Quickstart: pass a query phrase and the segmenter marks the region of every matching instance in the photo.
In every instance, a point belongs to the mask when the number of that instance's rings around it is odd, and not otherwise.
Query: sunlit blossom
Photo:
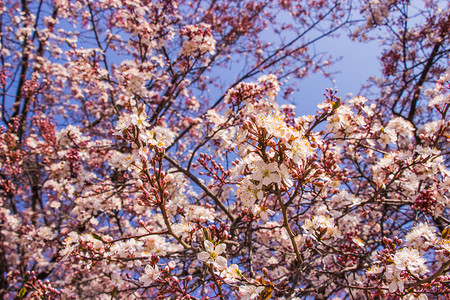
[[[225,269],[227,266],[227,261],[223,256],[219,256],[225,251],[226,247],[226,244],[222,243],[215,245],[210,241],[208,240],[204,240],[205,251],[200,252],[197,256],[199,260],[200,260],[208,264],[212,264],[217,268],[220,270]]]
[[[150,266],[152,265],[147,265],[144,270],[145,273],[141,276],[139,280],[146,286],[150,285],[151,284],[158,279],[161,273],[157,265],[155,265],[155,267]]]

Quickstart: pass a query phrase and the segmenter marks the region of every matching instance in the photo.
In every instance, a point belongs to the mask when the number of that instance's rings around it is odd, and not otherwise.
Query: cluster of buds
[[[414,201],[414,206],[413,204],[412,209],[420,211],[426,213],[431,213],[434,211],[434,207],[437,201],[435,197],[434,198],[435,192],[436,191],[430,190],[424,190],[426,191],[421,191]]]
[[[21,299],[26,297],[32,299],[57,299],[61,295],[60,291],[52,287],[49,281],[42,282],[42,281],[38,279],[34,271],[27,271],[25,277],[26,275],[26,282],[22,289],[18,292],[17,299]]]
[[[198,164],[194,164],[193,167],[197,167],[199,165],[203,167],[206,171],[207,172],[199,172],[199,175],[205,175],[211,177],[216,181],[221,182],[219,183],[224,184],[226,180],[230,175],[231,171],[225,169],[222,164],[218,163],[217,164],[215,160],[213,160],[211,155],[207,155],[202,153],[200,156],[197,160]]]
[[[161,170],[162,166],[161,157],[157,156],[152,158],[148,162],[148,166],[152,167],[143,169],[140,173],[140,177],[137,181],[137,186],[141,191],[142,193],[139,198],[138,203],[141,205],[146,205],[151,206],[156,204],[159,205],[163,204],[165,200],[169,197],[169,193],[167,189],[170,183],[172,176]],[[152,172],[149,172],[151,168]]]

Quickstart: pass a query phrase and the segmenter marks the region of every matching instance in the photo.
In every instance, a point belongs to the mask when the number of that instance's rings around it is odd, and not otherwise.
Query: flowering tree
[[[450,86],[448,67],[450,11],[447,2],[425,1],[413,5],[408,1],[236,1],[140,1],[126,0],[28,1],[3,1],[0,6],[0,81],[2,92],[0,142],[0,295],[4,298],[27,298],[280,299],[434,299],[448,297],[450,280],[450,222],[448,217],[450,176],[448,169]],[[281,105],[276,102],[296,91],[287,78],[301,79],[312,72],[325,72],[330,58],[316,54],[310,46],[318,39],[348,28],[356,39],[377,39],[383,42],[383,78],[374,78],[361,95],[344,102],[334,90],[327,90],[315,116],[296,116],[293,105]],[[366,22],[351,21],[356,6]],[[232,81],[225,75],[231,68],[237,75]]]

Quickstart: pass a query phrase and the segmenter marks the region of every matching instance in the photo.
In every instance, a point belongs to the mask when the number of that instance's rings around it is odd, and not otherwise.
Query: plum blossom
[[[347,133],[348,132],[350,131],[349,128],[350,127],[353,116],[353,112],[349,106],[345,105],[340,105],[335,111],[333,115],[329,117],[328,118],[328,123],[326,126],[327,129],[334,132],[341,129],[345,129]]]
[[[274,211],[271,210],[266,207],[258,205],[254,205],[252,208],[252,212],[256,217],[258,214],[263,221],[268,221],[269,217],[270,216],[274,214]]]
[[[260,189],[264,186],[268,186],[273,183],[281,183],[281,178],[280,171],[278,165],[274,162],[270,163],[266,163],[260,160],[252,164],[252,174],[248,177],[259,182],[258,187]]]
[[[66,239],[65,238],[64,245],[65,247],[60,251],[60,255],[65,259],[79,246],[79,240],[80,238],[77,232],[72,231],[72,233],[71,231]]]
[[[118,0],[76,1],[1,1],[2,27],[0,80],[4,102],[0,109],[0,229],[1,259],[0,298],[119,298],[205,298],[290,299],[319,298],[336,299],[391,298],[420,299],[446,297],[448,290],[450,244],[448,227],[450,175],[448,157],[450,131],[449,110],[449,71],[439,79],[434,90],[424,92],[448,65],[448,8],[443,0],[425,0],[423,5],[413,5],[415,1],[365,0],[356,5],[350,1],[265,1],[160,1]],[[318,113],[302,117],[302,108],[276,103],[282,84],[285,97],[294,91],[297,80],[318,71],[328,76],[326,55],[315,55],[313,44],[318,29],[326,35],[339,27],[353,30],[349,18],[352,7],[357,7],[370,25],[381,30],[358,32],[352,38],[372,40],[383,34],[383,78],[372,78],[363,92],[373,99],[358,96],[348,101],[329,89]],[[267,39],[269,33],[279,33],[279,39]],[[255,82],[242,82],[260,76]]]
[[[367,275],[376,275],[381,273],[384,269],[384,267],[377,265],[372,265],[366,272]]]
[[[403,292],[404,290],[404,284],[403,280],[401,276],[401,272],[399,269],[395,268],[395,265],[388,265],[387,267],[385,277],[386,275],[386,279],[389,283],[389,291],[392,293],[398,290],[398,291]]]
[[[278,114],[270,113],[272,114],[260,114],[256,116],[256,124],[259,128],[263,128],[267,130],[268,134],[273,136],[283,141],[288,141],[294,133],[294,132],[291,128],[287,126],[282,115]]]
[[[187,39],[184,43],[181,52],[184,55],[189,56],[193,56],[197,54],[197,53],[201,55],[207,53],[214,54],[215,50],[216,42],[213,36],[209,25],[204,23],[200,23],[196,25],[186,25],[181,32],[181,35],[187,37]]]
[[[155,126],[150,130],[145,131],[140,134],[140,136],[141,140],[146,144],[144,145],[153,146],[162,149],[166,148],[167,147],[173,142],[175,134],[169,129],[164,127],[159,126]]]
[[[417,276],[425,273],[429,270],[426,265],[426,259],[422,258],[419,251],[417,249],[409,248],[404,248],[396,252],[393,259],[395,266],[400,270],[407,270],[413,274]]]
[[[264,289],[264,286],[245,285],[240,287],[239,288],[239,293],[241,297],[241,300],[247,300],[256,298]]]
[[[362,96],[357,96],[353,97],[353,98],[349,100],[349,103],[355,105],[362,105],[368,101],[368,99]]]
[[[261,83],[269,87],[269,89],[267,93],[269,100],[274,100],[276,96],[280,90],[280,84],[274,74],[271,74],[267,75],[263,75],[258,78],[258,83]]]
[[[410,294],[409,294],[403,297],[404,300],[428,300],[428,298],[426,294],[422,293],[418,294],[412,293]]]
[[[380,135],[380,142],[384,145],[397,142],[399,136],[410,139],[414,136],[414,128],[412,124],[407,120],[401,117],[397,117],[389,121],[389,123],[385,126],[384,130]]]
[[[147,265],[144,270],[145,273],[140,277],[140,281],[146,286],[150,285],[152,283],[159,278],[159,277],[161,273],[157,265],[155,265],[155,267],[150,266],[152,265]]]
[[[309,142],[305,139],[298,137],[287,143],[286,144],[286,145],[288,149],[285,153],[287,157],[289,157],[293,162],[297,164],[301,164],[305,158],[306,158],[312,154],[312,149]]]
[[[322,215],[318,216],[315,216],[311,219],[306,220],[302,227],[305,230],[306,234],[316,238],[324,239],[337,238],[341,237],[341,234],[336,225],[335,227],[334,221],[331,217]]]
[[[285,164],[281,164],[279,167],[279,173],[281,177],[283,183],[289,188],[293,186],[293,183],[290,172],[288,168]]]
[[[447,70],[446,73],[441,76],[438,81],[434,90],[438,94],[431,98],[430,97],[430,101],[428,105],[430,107],[443,107],[446,105],[450,104],[450,95],[448,87],[448,83],[450,82],[450,70]],[[445,83],[447,83],[447,88],[445,88]]]
[[[226,247],[226,244],[222,243],[215,245],[210,241],[208,240],[204,240],[205,251],[200,252],[197,256],[198,259],[208,264],[212,264],[221,271],[227,267],[227,263],[226,259],[222,256],[219,255],[225,251]]]
[[[134,109],[132,114],[125,114],[120,117],[115,127],[115,131],[114,135],[123,136],[123,131],[128,129],[131,125],[135,125],[139,128],[143,130],[145,130],[145,128],[151,125],[147,122],[148,117],[146,113],[140,109]]]
[[[406,246],[410,246],[417,249],[425,250],[431,246],[437,241],[437,237],[435,233],[435,228],[427,224],[423,223],[419,223],[407,234],[405,238],[407,242],[406,241]]]
[[[437,95],[437,96],[430,100],[429,105],[431,107],[436,106],[445,105],[450,103],[450,94],[444,95],[440,94],[442,95]]]
[[[238,265],[234,264],[231,265],[222,271],[221,276],[226,283],[229,284],[237,282],[237,279],[243,277],[243,276],[240,270],[239,269]]]
[[[405,271],[415,277],[418,277],[428,272],[428,268],[426,264],[426,260],[420,254],[419,250],[411,248],[402,248],[395,253],[392,259],[393,263],[387,266],[385,275],[386,279],[389,283],[389,291],[392,293],[398,290],[398,291],[403,292],[404,288],[404,283],[408,280],[408,276],[404,275]]]
[[[263,191],[254,184],[248,177],[243,177],[245,178],[241,181],[236,190],[236,194],[240,199],[241,200],[243,205],[249,207],[253,205],[254,205],[257,200],[262,200],[264,195]]]

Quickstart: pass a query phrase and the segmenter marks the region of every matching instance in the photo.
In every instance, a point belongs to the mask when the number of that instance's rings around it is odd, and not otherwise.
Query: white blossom
[[[208,264],[212,264],[221,271],[227,267],[227,262],[225,258],[219,255],[224,252],[226,248],[226,244],[222,243],[219,244],[215,246],[211,241],[207,240],[204,241],[205,251],[200,252],[197,256],[198,259]]]

